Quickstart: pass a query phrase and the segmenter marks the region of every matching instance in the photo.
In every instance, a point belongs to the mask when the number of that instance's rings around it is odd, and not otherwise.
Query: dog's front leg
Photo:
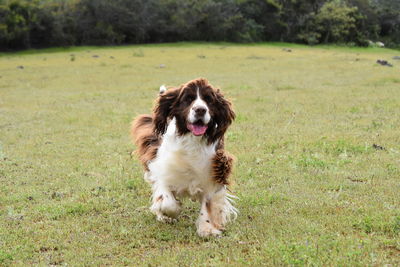
[[[196,223],[198,235],[202,237],[213,236],[217,236],[219,235],[223,232],[215,226],[213,219],[213,205],[212,200],[210,196],[204,196],[201,202],[201,206],[200,215]]]
[[[181,203],[176,199],[174,195],[168,187],[160,182],[153,183],[153,188],[152,205],[150,209],[157,217],[157,220],[165,222],[173,222],[178,216],[181,210]]]
[[[227,222],[229,222],[232,218],[236,218],[238,211],[232,204],[234,196],[228,194],[226,187],[222,185],[216,185],[215,191],[203,197],[201,207],[200,215],[197,221],[197,231],[200,236],[216,236],[221,234]]]

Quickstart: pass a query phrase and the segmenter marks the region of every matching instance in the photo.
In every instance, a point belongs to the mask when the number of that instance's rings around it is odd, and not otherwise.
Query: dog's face
[[[212,88],[208,86],[199,87],[194,83],[187,85],[181,89],[181,94],[180,98],[175,109],[171,110],[177,120],[179,125],[182,125],[183,128],[186,123],[186,128],[194,135],[199,136],[205,134],[209,126],[211,120],[210,109],[213,105],[212,100],[214,96],[213,93]]]
[[[159,96],[154,111],[154,119],[155,127],[154,129],[157,134],[163,134],[166,130],[169,119],[176,118],[177,128],[179,135],[190,134],[197,136],[205,136],[210,143],[220,138],[225,132],[235,117],[230,102],[224,98],[220,91],[211,86],[206,79],[195,79],[177,88],[168,90]]]

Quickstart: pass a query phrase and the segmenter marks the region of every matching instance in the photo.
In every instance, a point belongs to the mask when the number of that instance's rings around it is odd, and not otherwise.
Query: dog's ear
[[[217,89],[216,92],[216,99],[218,104],[217,104],[219,108],[217,113],[217,117],[219,121],[219,125],[224,127],[222,127],[226,132],[226,130],[231,124],[235,118],[235,113],[233,110],[231,102],[225,98],[219,89]]]
[[[213,129],[210,137],[211,137],[212,141],[215,141],[221,138],[224,134],[235,118],[235,113],[233,110],[231,102],[225,98],[219,89],[215,89],[215,97],[216,105],[214,105],[218,108],[214,111],[214,115],[213,119],[215,124],[215,128]]]
[[[167,126],[168,120],[171,116],[171,112],[176,101],[179,95],[180,89],[181,88],[177,88],[173,89],[170,89],[161,93],[160,94],[156,101],[156,103],[153,111],[154,123],[154,131],[157,135],[161,135],[165,133]]]

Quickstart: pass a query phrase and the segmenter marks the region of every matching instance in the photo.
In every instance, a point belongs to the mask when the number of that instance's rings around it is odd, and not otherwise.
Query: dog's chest
[[[188,144],[183,146],[171,153],[173,158],[175,158],[177,164],[179,169],[181,168],[186,169],[186,171],[190,173],[189,175],[193,175],[198,177],[209,176],[212,157],[216,154],[213,148],[209,146],[196,144]]]
[[[211,177],[211,166],[212,160],[215,154],[215,144],[208,145],[206,141],[200,137],[197,137],[190,134],[183,136],[177,136],[168,126],[168,130],[164,137],[156,157],[149,165],[151,180],[161,182],[178,192],[187,192],[192,195],[204,190],[209,186]]]
[[[199,179],[209,177],[210,173],[211,161],[215,153],[215,149],[213,145],[208,145],[198,137],[188,135],[183,137],[171,136],[165,138],[162,146],[165,148],[160,151],[165,157],[165,167],[171,172],[175,173],[178,177],[190,179]]]

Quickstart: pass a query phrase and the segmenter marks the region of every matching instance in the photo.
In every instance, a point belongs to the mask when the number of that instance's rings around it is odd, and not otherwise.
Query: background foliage
[[[312,44],[325,43],[343,43],[361,45],[367,45],[369,40],[382,41],[389,46],[398,46],[400,42],[400,2],[395,0],[222,0],[72,0],[0,0],[0,49],[20,49],[36,47],[82,45],[105,45],[185,41],[230,41],[237,42],[282,41]]]

